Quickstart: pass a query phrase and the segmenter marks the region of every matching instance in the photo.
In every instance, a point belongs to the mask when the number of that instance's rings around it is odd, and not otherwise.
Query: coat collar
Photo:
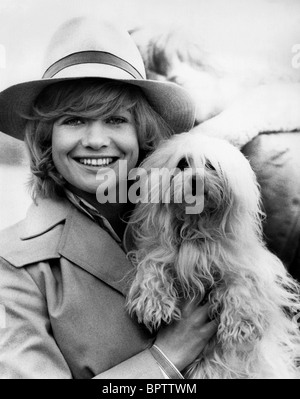
[[[21,225],[21,229],[20,236],[21,240],[24,240],[33,238],[43,234],[50,230],[57,225],[66,220],[67,216],[71,210],[72,206],[69,201],[65,200],[58,201],[51,199],[38,199],[35,203],[30,206],[27,213],[26,218]]]
[[[109,234],[84,214],[74,208],[67,218],[61,239],[58,251],[63,257],[76,264],[122,293],[126,295],[128,282],[127,278],[128,274],[132,269],[132,265],[119,245]]]
[[[47,199],[43,199],[32,205],[28,211],[26,219],[21,223],[19,244],[22,249],[18,251],[16,247],[13,247],[12,254],[14,257],[14,264],[18,267],[47,260],[51,258],[58,258],[62,257],[82,268],[120,292],[125,295],[127,290],[127,281],[126,277],[132,269],[132,265],[127,258],[125,253],[112,237],[87,216],[78,210],[68,201],[56,201]]]

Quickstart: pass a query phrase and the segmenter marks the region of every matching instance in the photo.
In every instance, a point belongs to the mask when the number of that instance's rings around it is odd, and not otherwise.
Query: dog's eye
[[[190,165],[188,163],[186,158],[182,158],[179,162],[177,166],[177,168],[181,170],[181,171],[185,171],[183,170],[190,167]]]
[[[215,171],[216,170],[209,161],[207,163],[206,161],[205,167],[209,170]]]
[[[197,179],[194,175],[191,180],[191,184],[192,194],[194,196],[196,196],[197,192],[197,183],[198,185]]]

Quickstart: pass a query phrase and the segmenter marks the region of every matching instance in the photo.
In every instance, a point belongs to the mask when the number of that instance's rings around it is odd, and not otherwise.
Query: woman
[[[207,306],[200,307],[193,303],[183,304],[183,320],[161,329],[156,336],[152,336],[140,325],[129,317],[124,308],[124,298],[127,289],[124,278],[131,269],[122,245],[124,230],[123,218],[130,206],[121,202],[99,204],[96,196],[100,178],[108,177],[107,187],[116,189],[121,183],[120,162],[125,161],[129,171],[137,165],[139,160],[164,137],[190,129],[194,121],[193,104],[185,91],[173,84],[146,81],[141,58],[129,35],[102,21],[79,18],[65,23],[54,36],[48,48],[44,79],[13,86],[0,93],[0,131],[21,139],[24,133],[31,160],[32,179],[31,184],[34,201],[25,220],[1,232],[0,247],[0,303],[5,312],[5,322],[0,337],[0,377],[6,378],[182,378],[180,372],[196,358],[216,330],[215,321],[208,322]]]

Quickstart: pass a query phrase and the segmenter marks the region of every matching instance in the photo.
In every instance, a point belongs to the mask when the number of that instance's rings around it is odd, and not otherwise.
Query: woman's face
[[[88,193],[96,193],[101,180],[105,180],[105,187],[117,188],[119,181],[119,171],[120,161],[126,161],[121,163],[123,173],[125,164],[128,172],[137,165],[139,154],[139,147],[137,134],[133,117],[131,113],[124,108],[119,110],[116,114],[110,116],[105,119],[90,119],[78,116],[71,116],[65,115],[56,120],[53,126],[52,143],[52,158],[57,170],[71,186]]]

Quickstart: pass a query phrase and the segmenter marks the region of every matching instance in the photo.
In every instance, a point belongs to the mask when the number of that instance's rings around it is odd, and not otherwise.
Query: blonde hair
[[[169,137],[175,133],[165,121],[150,105],[141,89],[133,85],[122,82],[87,78],[75,81],[66,81],[53,84],[44,89],[37,98],[32,108],[32,115],[26,116],[28,120],[25,133],[25,143],[29,152],[32,176],[30,182],[31,195],[34,199],[38,196],[53,198],[59,196],[64,196],[64,188],[65,180],[57,171],[52,159],[52,130],[54,122],[63,115],[77,116],[91,118],[108,118],[121,108],[125,108],[132,113],[138,136],[141,158],[148,152],[156,148],[160,141]]]

